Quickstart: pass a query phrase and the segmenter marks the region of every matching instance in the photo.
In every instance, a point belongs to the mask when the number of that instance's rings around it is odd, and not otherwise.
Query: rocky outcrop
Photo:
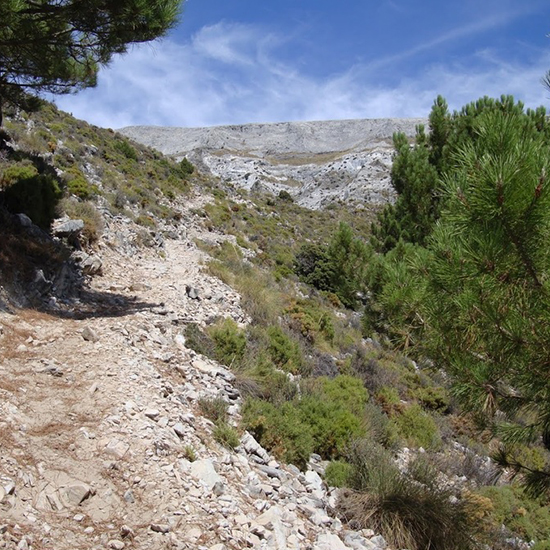
[[[291,194],[300,205],[310,208],[320,208],[337,201],[352,203],[385,203],[393,197],[389,176],[393,151],[391,138],[396,131],[413,137],[416,125],[425,123],[425,119],[363,119],[354,120],[311,122],[297,122],[202,128],[132,127],[124,128],[119,132],[137,141],[179,159],[184,157],[208,169],[212,174],[240,188],[265,191],[276,194],[283,190]]]

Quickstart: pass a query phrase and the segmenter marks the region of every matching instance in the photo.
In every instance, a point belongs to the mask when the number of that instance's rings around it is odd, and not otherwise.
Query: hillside
[[[328,209],[306,210],[283,193],[251,193],[184,160],[174,151],[176,161],[112,131],[93,127],[45,104],[37,112],[9,111],[0,142],[1,219],[4,237],[0,243],[0,548],[69,550],[74,548],[239,550],[243,548],[335,550],[452,550],[484,544],[491,548],[544,549],[550,533],[550,515],[543,501],[526,497],[509,471],[500,471],[489,456],[494,448],[471,415],[462,414],[449,391],[446,373],[432,369],[429,360],[413,360],[361,325],[365,296],[345,286],[364,274],[353,261],[367,258],[365,246],[376,204],[332,204]],[[299,123],[300,129],[322,126],[326,141],[316,148],[304,137],[292,143],[305,155],[327,154],[326,149],[365,147],[351,135],[331,147],[338,123]],[[53,212],[27,190],[57,185]],[[331,291],[314,288],[334,270],[333,261],[347,276]],[[303,281],[312,258],[326,262],[314,282]],[[383,139],[388,127],[381,124],[366,141]],[[272,140],[270,158],[297,153],[277,149]],[[257,132],[255,155],[266,155]]]
[[[366,203],[384,204],[394,195],[388,178],[393,150],[391,139],[394,132],[403,132],[408,136],[414,136],[416,125],[426,123],[424,119],[366,119],[360,120],[297,122],[201,128],[129,127],[119,130],[122,134],[180,160],[184,156],[208,170],[211,174],[242,189],[278,193],[283,190],[291,194],[297,203],[308,208],[321,208],[340,201],[357,205]]]

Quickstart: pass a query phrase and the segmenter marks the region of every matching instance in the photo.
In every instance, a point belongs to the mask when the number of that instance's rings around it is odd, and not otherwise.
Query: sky
[[[127,54],[116,57],[100,71],[97,86],[69,96],[55,96],[55,103],[64,110],[95,125],[117,129],[129,125],[149,125],[195,127],[263,122],[399,117],[426,117],[436,96],[443,95],[453,110],[486,95],[494,97],[509,93],[529,107],[546,106],[550,111],[550,92],[540,82],[550,67],[550,4],[549,0],[262,0],[186,0],[179,24],[166,37],[151,43],[132,46]]]

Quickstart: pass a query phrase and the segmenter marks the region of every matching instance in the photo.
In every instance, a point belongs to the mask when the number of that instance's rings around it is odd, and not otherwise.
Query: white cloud
[[[544,52],[531,51],[531,63],[522,65],[500,59],[496,52],[484,51],[473,57],[451,65],[434,65],[423,69],[413,78],[409,76],[392,86],[377,81],[375,72],[362,65],[351,67],[346,73],[321,77],[308,74],[299,64],[280,59],[277,54],[280,37],[266,34],[254,26],[219,23],[202,29],[188,43],[178,44],[169,40],[137,47],[125,56],[117,58],[111,66],[101,71],[97,88],[86,90],[75,96],[58,97],[56,101],[61,108],[97,125],[115,128],[134,124],[182,126],[197,126],[293,120],[426,116],[435,97],[440,94],[446,97],[451,107],[456,108],[483,95],[496,96],[511,94],[533,107],[547,102],[546,93],[539,80],[550,66],[550,55]]]

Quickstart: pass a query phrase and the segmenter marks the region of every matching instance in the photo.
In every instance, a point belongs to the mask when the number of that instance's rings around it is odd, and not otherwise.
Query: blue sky
[[[203,126],[257,122],[427,116],[435,96],[442,94],[454,110],[484,95],[511,94],[532,108],[542,104],[550,109],[550,93],[539,82],[550,66],[550,3],[546,0],[465,0],[455,1],[415,0],[342,0],[338,2],[323,0],[186,0],[180,24],[165,39],[137,46],[100,71],[98,87],[69,96],[58,96],[55,100],[59,107],[94,124],[114,128],[130,125]]]

